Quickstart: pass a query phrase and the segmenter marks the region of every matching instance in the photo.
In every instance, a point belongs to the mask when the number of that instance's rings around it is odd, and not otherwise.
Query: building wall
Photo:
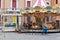
[[[5,0],[4,6],[5,4],[5,9],[9,8],[10,4],[10,1],[12,0]]]
[[[60,0],[51,0],[51,6],[55,8],[58,7],[60,8]]]
[[[18,8],[20,8],[24,9],[25,7],[25,0],[18,0]]]
[[[1,6],[2,6],[2,8],[8,9],[7,8],[10,8],[11,3],[10,2],[11,2],[11,0],[2,0],[2,2],[1,3],[2,5]],[[24,9],[26,7],[26,0],[18,0],[18,8],[21,8]],[[49,2],[50,1],[52,7],[54,5],[56,4],[56,0],[45,0]],[[37,0],[31,0],[32,1],[32,6],[34,5]],[[57,2],[60,3],[60,2]],[[59,1],[59,0],[58,0]],[[4,1],[5,1],[5,2]]]
[[[4,1],[2,0],[1,0],[1,7],[2,9],[4,5]]]
[[[36,0],[35,0],[33,1],[32,2],[32,6],[35,4]]]
[[[60,0],[58,0],[59,5],[60,4]]]
[[[54,6],[56,4],[56,0],[51,0],[51,6]]]

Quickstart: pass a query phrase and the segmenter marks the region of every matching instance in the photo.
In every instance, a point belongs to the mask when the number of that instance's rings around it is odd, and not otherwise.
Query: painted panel
[[[16,16],[15,16],[12,17],[13,22],[15,22],[16,24],[17,18]]]
[[[15,16],[4,16],[4,21],[5,27],[16,27],[16,25],[17,17]]]

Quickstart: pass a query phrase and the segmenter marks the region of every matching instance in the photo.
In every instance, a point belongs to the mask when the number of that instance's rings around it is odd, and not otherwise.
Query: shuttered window
[[[31,5],[31,1],[27,1],[27,7],[30,7]]]
[[[1,7],[1,0],[0,1],[0,9]]]
[[[12,8],[13,10],[16,9],[16,0],[12,0]]]

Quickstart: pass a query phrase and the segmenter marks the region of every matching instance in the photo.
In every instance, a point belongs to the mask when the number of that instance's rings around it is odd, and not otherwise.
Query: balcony
[[[18,8],[19,9],[13,9],[15,10],[10,9],[6,8],[8,9],[0,9],[0,15],[15,15],[22,16],[21,11],[23,10]]]
[[[5,9],[0,9],[0,14],[3,13],[5,14],[6,12],[6,14],[11,13],[18,13],[19,14],[21,10],[22,9],[17,8],[13,10],[11,9],[13,8],[9,8]]]
[[[12,8],[7,9],[5,12],[12,13],[20,13],[20,10],[22,9],[17,8],[16,7],[13,11]]]

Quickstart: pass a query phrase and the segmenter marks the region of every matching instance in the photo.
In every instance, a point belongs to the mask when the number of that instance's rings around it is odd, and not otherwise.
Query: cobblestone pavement
[[[46,34],[36,33],[12,33],[9,32],[5,33],[5,37],[4,34],[0,34],[0,40],[60,40],[60,33],[51,33],[44,35]]]

